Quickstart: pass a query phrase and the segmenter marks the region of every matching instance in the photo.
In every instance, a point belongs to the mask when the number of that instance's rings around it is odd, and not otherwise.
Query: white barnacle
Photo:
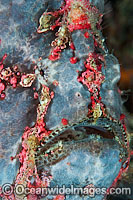
[[[23,75],[21,78],[20,86],[21,85],[23,87],[30,87],[34,81],[36,77],[36,75],[34,74],[25,74],[27,75]]]
[[[101,117],[102,113],[100,104],[98,103],[97,103],[94,110],[93,115],[94,119],[99,119],[97,118]]]
[[[40,18],[39,21],[40,25],[37,31],[39,33],[45,32],[50,30],[51,24],[51,23],[53,16],[48,14],[46,12],[44,13],[43,14]]]

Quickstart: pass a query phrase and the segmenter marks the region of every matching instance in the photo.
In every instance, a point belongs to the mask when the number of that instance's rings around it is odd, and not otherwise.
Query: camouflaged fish
[[[44,77],[46,72],[49,70],[50,72],[47,78],[42,78],[40,74],[38,78],[41,83],[53,89],[55,96],[45,117],[45,120],[47,127],[54,130],[49,137],[43,139],[40,146],[38,148],[37,157],[36,155],[37,164],[43,162],[47,164],[56,161],[53,153],[52,155],[50,151],[54,151],[54,144],[55,146],[55,150],[62,148],[62,158],[67,155],[65,151],[63,154],[63,148],[66,143],[79,141],[78,140],[87,138],[89,134],[93,134],[100,135],[100,137],[110,138],[115,140],[121,145],[121,158],[127,158],[127,137],[123,126],[120,121],[121,109],[121,101],[117,86],[117,82],[119,81],[120,77],[119,65],[116,58],[113,55],[109,54],[104,42],[104,39],[101,34],[100,26],[102,14],[97,9],[97,8],[87,1],[72,1],[66,1],[59,11],[51,12],[44,12],[40,19],[40,24],[38,29],[38,33],[45,33],[50,30],[54,30],[56,26],[59,27],[58,32],[55,33],[56,39],[51,42],[51,51],[49,57],[41,61],[39,68],[44,71]],[[61,121],[65,117],[69,123],[64,126],[61,125]],[[52,84],[56,80],[58,83],[58,87],[53,88]],[[47,157],[44,156],[45,153],[49,153]],[[39,74],[38,69],[37,68],[36,73]],[[49,22],[47,19],[49,15]],[[78,129],[83,131],[77,131]],[[54,17],[54,22],[52,21]],[[59,154],[59,159],[61,158]]]
[[[14,10],[10,21],[9,30],[12,31],[12,22],[14,22],[14,32],[16,39],[14,44],[14,36],[7,31],[6,36],[1,31],[3,46],[6,52],[11,55],[6,59],[14,64],[16,60],[19,67],[24,73],[20,78],[19,87],[13,91],[7,88],[7,98],[1,104],[5,110],[1,112],[3,116],[2,121],[1,130],[2,160],[0,160],[0,167],[5,167],[0,176],[0,183],[1,185],[7,182],[13,183],[13,188],[19,184],[29,188],[46,187],[57,184],[60,186],[64,184],[69,187],[72,183],[75,187],[85,187],[91,184],[102,187],[106,186],[109,188],[122,170],[127,169],[129,162],[129,144],[128,140],[122,112],[122,103],[120,93],[117,84],[120,78],[120,67],[116,58],[108,52],[104,39],[101,32],[101,23],[103,14],[104,1],[100,0],[70,0],[48,1],[46,0],[42,2],[37,1],[35,7],[33,1],[27,2],[20,1],[13,3],[14,8],[19,8]],[[16,199],[48,199],[52,198],[43,194],[20,194],[11,194],[9,198]],[[52,199],[86,199],[89,197],[65,195],[61,197],[53,195]],[[5,198],[5,194],[2,193],[0,197]],[[9,115],[7,124],[6,114]],[[7,12],[10,4],[8,0]],[[23,133],[24,126],[28,126]],[[8,98],[12,104],[9,105]],[[33,95],[37,100],[33,100]],[[9,43],[12,43],[9,49]],[[104,199],[103,195],[100,199]]]

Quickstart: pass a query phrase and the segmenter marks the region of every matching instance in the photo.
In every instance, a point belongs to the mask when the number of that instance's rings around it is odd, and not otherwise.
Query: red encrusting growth
[[[3,82],[2,84],[0,81],[0,93],[4,91],[5,90],[5,86]]]
[[[0,100],[4,100],[6,96],[3,92],[0,96]]]
[[[10,85],[11,84],[13,88],[16,88],[17,84],[17,78],[15,77],[11,77],[10,81]]]
[[[101,101],[100,93],[100,89],[101,85],[104,81],[105,78],[101,71],[102,65],[100,61],[99,60],[99,54],[95,53],[89,53],[85,63],[84,63],[86,70],[78,77],[78,81],[84,83],[82,84],[86,85],[90,93],[91,97],[91,109],[89,109],[89,114],[93,114],[93,117],[95,113],[94,111],[97,110],[97,112],[95,117],[98,118],[101,114],[105,115],[104,108],[104,106]],[[98,113],[99,112],[99,115]],[[98,114],[98,116],[97,115]]]
[[[58,86],[59,84],[60,83],[56,80],[54,80],[53,83],[54,86]]]
[[[39,96],[37,92],[34,92],[34,99],[38,99],[38,95]]]
[[[70,60],[71,64],[76,64],[77,62],[77,58],[75,57],[71,57]]]
[[[62,195],[58,195],[52,200],[65,200],[65,197]]]
[[[51,61],[55,61],[59,59],[60,58],[60,54],[61,50],[60,47],[55,47],[52,51],[49,57],[49,58]]]
[[[0,62],[0,100],[4,100],[6,95],[5,94],[5,90],[7,86],[13,86],[11,87],[15,88],[19,85],[23,85],[21,86],[26,87],[31,86],[33,81],[34,81],[35,77],[35,75],[33,74],[26,75],[20,72],[17,65],[9,67],[6,67],[3,62],[7,58],[7,54],[5,54],[2,58]],[[26,83],[21,83],[24,81]]]
[[[3,63],[7,56],[7,54],[3,54],[5,55],[3,56],[1,62],[0,60],[0,65],[3,64]]]
[[[21,74],[18,70],[17,66],[11,67],[5,67],[3,62],[5,62],[3,61],[7,58],[7,54],[5,54],[0,62],[0,100],[4,100],[6,96],[5,93],[6,88],[9,84],[10,85],[14,88],[16,88],[17,84],[19,81]]]
[[[84,35],[85,38],[89,38],[89,33],[87,32],[85,32]]]
[[[61,121],[64,126],[67,125],[68,125],[68,120],[64,118],[61,120]]]
[[[75,24],[70,24],[69,26],[68,24],[69,31],[72,32],[75,30],[87,29],[91,29],[91,25],[90,24],[86,24],[82,25],[83,24],[79,24],[73,25]]]
[[[75,47],[73,42],[70,43],[70,48],[73,50],[75,50]]]
[[[125,117],[124,113],[123,115],[122,113],[120,116],[120,120],[123,124],[124,123]]]

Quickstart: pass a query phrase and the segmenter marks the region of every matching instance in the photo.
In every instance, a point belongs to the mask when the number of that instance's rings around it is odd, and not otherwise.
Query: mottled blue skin
[[[6,92],[6,98],[5,100],[0,102],[0,154],[4,157],[0,158],[0,167],[1,171],[0,176],[0,186],[4,183],[8,183],[8,182],[12,183],[15,176],[18,168],[18,163],[17,165],[15,161],[11,161],[10,157],[16,155],[16,152],[19,152],[21,148],[20,143],[21,145],[21,137],[25,127],[33,125],[32,123],[36,120],[36,103],[33,98],[33,91],[29,89],[25,89],[19,88],[15,89],[9,88]]]
[[[80,60],[75,64],[71,64],[69,60],[73,55],[71,49],[67,49],[62,52],[60,60],[53,63],[47,59],[43,59],[41,67],[44,71],[44,72],[48,71],[48,76],[49,74],[47,85],[55,92],[55,96],[49,108],[45,118],[46,123],[48,128],[53,129],[61,125],[61,118],[65,118],[69,119],[69,122],[78,121],[82,118],[87,116],[88,105],[89,105],[91,101],[90,98],[90,94],[87,87],[78,82],[77,79],[78,75],[77,70],[81,73],[84,69],[85,71],[84,64],[89,52],[94,52],[94,42],[92,36],[91,31],[89,31],[89,35],[90,35],[89,39],[85,38],[84,34],[87,30],[82,30],[78,31],[74,31],[72,34],[72,38],[76,49],[75,54]],[[112,55],[106,52],[105,58],[106,66],[102,66],[102,72],[105,77],[105,80],[101,86],[100,94],[102,98],[102,102],[105,104],[109,115],[118,120],[120,119],[121,109],[121,98],[119,92],[118,94],[118,89],[117,84],[120,78],[120,67],[116,58]],[[53,87],[52,82],[56,79],[59,83],[59,87]],[[75,96],[78,93],[80,93],[80,97]],[[88,48],[89,45],[89,50]]]
[[[56,9],[60,7],[62,1],[57,1],[49,0],[51,1],[17,0],[0,0],[1,9],[0,10],[0,37],[2,41],[0,55],[1,58],[5,52],[8,56],[5,63],[15,64],[19,63],[20,70],[33,72],[31,65],[32,61],[38,59],[41,55],[43,59],[41,63],[45,62],[51,48],[50,45],[52,41],[55,37],[53,32],[49,32],[45,34],[37,34],[36,30],[37,30],[39,18],[48,7],[50,11],[52,8]],[[88,106],[90,103],[90,95],[86,87],[77,81],[77,74],[76,70],[82,71],[84,68],[83,63],[89,52],[93,52],[94,48],[94,44],[91,35],[88,41],[83,35],[84,32],[75,31],[72,35],[73,41],[76,47],[76,54],[81,60],[75,65],[70,64],[69,60],[73,53],[68,48],[62,52],[60,61],[55,61],[58,65],[55,69],[55,74],[50,70],[54,64],[49,66],[49,77],[48,85],[55,93],[55,97],[51,103],[45,118],[47,128],[51,129],[56,127],[60,127],[62,118],[68,118],[70,122],[74,122],[87,115],[88,110]],[[18,150],[18,146],[21,142],[21,138],[25,126],[31,126],[36,119],[35,108],[36,102],[33,98],[33,91],[30,89],[15,89],[9,88],[7,91],[7,97],[4,101],[0,102],[0,145],[1,149],[0,152],[4,157],[0,159],[0,169],[2,169],[0,176],[0,185],[8,182],[12,183],[17,173],[18,165],[15,161],[11,162],[10,156],[14,156]],[[113,143],[106,153],[107,148],[106,144],[101,153],[101,157],[97,157],[88,152],[88,160],[84,169],[89,171],[86,177],[89,177],[91,171],[93,178],[99,186],[105,185],[110,186],[112,182],[117,175],[121,165],[118,161],[119,159],[119,146],[113,149]],[[103,69],[103,73],[105,76],[106,82],[102,84],[101,94],[103,101],[107,106],[108,112],[118,119],[120,114],[121,106],[120,97],[117,91],[116,83],[119,78],[119,69],[118,71],[118,79],[112,83],[112,79],[117,75],[112,72],[115,61],[108,60],[107,63],[108,69]],[[101,177],[101,172],[95,177],[91,170],[94,170],[93,162],[98,160],[96,159],[100,159],[100,162],[106,163],[104,169],[107,177]],[[79,168],[79,164],[82,164],[79,159],[85,159],[85,153],[82,149],[77,151],[72,152],[70,156],[65,159],[69,160],[71,158],[74,162],[73,157],[77,156],[78,161],[75,163]],[[76,169],[69,179],[69,173],[65,181],[66,184],[77,181],[76,170],[80,175],[82,172]],[[57,166],[62,169],[66,160],[64,160],[52,167],[54,174],[54,180],[56,180],[58,172]],[[97,6],[103,11],[103,1],[94,0]],[[54,87],[51,82],[55,79],[61,83],[58,87]],[[108,94],[108,90],[112,90],[114,98]],[[67,197],[67,199],[71,199],[75,200],[80,198],[78,197]],[[62,174],[57,181],[61,180],[61,184],[63,181]],[[87,41],[90,47],[89,51],[87,49]],[[93,161],[91,166],[89,168],[90,160]],[[107,55],[107,61],[110,56],[111,55]],[[79,97],[74,95],[80,93]],[[84,178],[82,183],[82,179],[80,184],[84,183]],[[41,69],[45,69],[44,65]],[[97,199],[101,199],[101,197],[97,197]],[[110,170],[114,173],[112,174]]]
[[[118,89],[117,84],[120,79],[120,66],[117,59],[111,54],[109,54],[105,56],[106,67],[101,69],[103,70],[102,71],[105,76],[105,80],[101,87],[100,94],[102,98],[102,101],[106,106],[108,113],[115,119],[120,119],[120,115],[122,112],[122,103],[120,94],[118,91]]]
[[[116,144],[112,146],[112,142],[110,141],[104,140],[104,145],[101,140],[101,145],[104,150],[100,152],[100,155],[95,155],[95,153],[90,153],[90,149],[89,147],[78,149],[73,150],[68,157],[63,160],[59,163],[56,164],[51,167],[51,171],[53,176],[53,179],[51,183],[51,186],[56,186],[56,183],[60,187],[65,184],[67,188],[68,186],[69,188],[72,183],[75,187],[84,187],[90,184],[94,184],[97,187],[104,187],[106,182],[106,187],[108,188],[113,181],[115,176],[117,176],[118,173],[121,166],[121,164],[117,159],[119,155],[118,147]],[[70,166],[66,164],[70,162]],[[112,177],[110,177],[110,174],[112,174]],[[114,157],[113,161],[112,157]],[[91,142],[90,145],[91,147]]]
[[[105,140],[97,139],[94,136],[93,140],[89,138],[86,142],[77,149],[77,148],[70,152],[70,155],[66,158],[58,163],[50,167],[51,175],[52,173],[53,178],[50,184],[50,187],[63,187],[64,184],[65,186],[66,187],[71,188],[71,184],[75,188],[81,187],[82,188],[86,187],[87,185],[92,184],[97,188],[99,187],[102,188],[102,187],[107,189],[113,183],[114,179],[117,175],[121,167],[121,163],[118,160],[119,152],[117,143],[113,143],[112,140]],[[103,199],[104,195],[103,194],[94,196],[94,198],[86,196],[82,197],[73,195],[66,195],[66,199],[70,199],[74,200],[76,199],[83,200],[94,199],[98,200]],[[94,138],[95,138],[95,140],[99,141],[99,146],[98,146],[93,149],[93,145],[95,145]],[[85,147],[85,143],[89,143]],[[49,196],[45,198],[44,199],[50,198],[49,197]],[[70,165],[66,164],[70,162]],[[95,152],[97,151],[98,153]]]
[[[9,55],[5,61],[5,66],[19,63],[19,67],[21,71],[29,72],[33,73],[33,70],[30,65],[31,65],[34,58],[38,58],[42,55],[45,55],[45,57],[49,54],[50,48],[49,44],[52,40],[51,38],[54,34],[50,33],[48,38],[46,41],[47,35],[44,37],[36,32],[38,24],[38,20],[40,16],[48,6],[44,4],[47,1],[38,1],[30,0],[26,1],[20,0],[21,1],[12,0],[0,0],[0,39],[2,40],[0,54],[0,58],[6,53]],[[21,143],[21,137],[23,133],[26,126],[32,126],[36,119],[36,106],[38,101],[33,98],[34,93],[32,89],[24,89],[22,88],[14,89],[11,88],[6,90],[6,99],[0,102],[0,153],[3,157],[0,160],[0,169],[2,169],[0,176],[0,185],[8,182],[12,183],[15,177],[18,168],[18,164],[14,161],[12,162],[10,158],[11,156],[15,156],[18,151],[18,147]],[[61,2],[51,0],[49,3],[56,9],[60,7]]]
[[[94,47],[93,48],[92,38],[88,39],[84,39],[84,35],[85,29],[84,31],[80,31],[78,35],[76,31],[72,36],[75,46],[76,50],[76,56],[81,59],[75,64],[71,64],[69,59],[73,56],[72,50],[68,49],[67,49],[62,52],[60,60],[56,62],[54,62],[58,65],[54,67],[51,63],[46,65],[45,63],[42,67],[43,68],[45,72],[45,68],[47,65],[50,72],[50,78],[47,80],[53,79],[51,80],[56,80],[59,82],[59,86],[57,87],[52,88],[55,94],[53,101],[52,101],[45,118],[46,123],[48,128],[52,129],[61,125],[61,119],[64,118],[68,119],[70,121],[68,122],[77,121],[82,118],[87,116],[88,110],[88,106],[90,103],[90,94],[88,91],[87,87],[85,87],[80,83],[77,80],[78,75],[77,70],[82,71],[84,70],[84,62],[86,57],[87,59],[88,51],[88,45],[91,44],[90,49],[90,51],[93,51]],[[53,67],[56,72],[52,73]],[[50,86],[51,87],[52,82],[47,84]],[[78,44],[77,40],[81,42]],[[80,93],[80,96],[76,95]]]
[[[53,34],[51,33],[43,35],[41,35],[37,34],[38,20],[41,15],[47,8],[50,12],[50,10],[54,10],[59,9],[63,1],[64,0],[42,0],[44,1],[36,0],[37,1],[31,0],[0,0],[0,7],[1,5],[0,14],[0,37],[2,40],[0,55],[1,58],[2,56],[5,52],[9,54],[8,56],[8,60],[13,63],[17,63],[21,62],[29,64],[32,58],[36,59],[40,57],[41,56],[47,57],[48,53],[49,55],[50,48],[49,44],[51,43]],[[99,1],[95,0],[90,1],[93,2],[102,10],[103,10],[103,0]]]

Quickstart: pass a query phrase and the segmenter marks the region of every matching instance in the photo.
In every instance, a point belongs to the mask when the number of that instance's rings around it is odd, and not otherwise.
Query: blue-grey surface
[[[76,70],[83,71],[83,63],[89,51],[93,52],[94,48],[94,45],[91,34],[89,40],[83,37],[84,31],[75,31],[72,35],[73,41],[76,47],[76,56],[80,58],[80,61],[74,65],[70,64],[69,60],[72,55],[71,50],[64,50],[59,61],[53,63],[47,59],[51,48],[50,45],[53,39],[55,38],[54,33],[50,32],[45,34],[37,34],[36,30],[37,30],[39,18],[44,11],[48,8],[50,10],[59,8],[62,1],[48,0],[39,1],[41,0],[0,0],[0,38],[2,41],[1,45],[0,58],[5,53],[9,54],[4,64],[20,64],[21,71],[28,71],[33,72],[31,65],[32,61],[36,61],[41,55],[43,59],[41,67],[45,70],[45,65],[49,65],[46,71],[48,75],[48,85],[55,93],[55,97],[51,103],[45,119],[48,128],[54,128],[61,125],[61,118],[67,118],[71,121],[77,121],[87,115],[88,110],[88,106],[90,102],[90,95],[86,87],[77,81],[78,74]],[[15,89],[9,88],[6,92],[7,97],[4,101],[0,102],[0,165],[1,172],[0,175],[0,185],[7,182],[12,182],[15,176],[18,166],[15,161],[11,162],[10,157],[15,155],[18,150],[19,143],[21,143],[21,138],[25,126],[30,126],[34,122],[36,117],[35,110],[36,102],[33,98],[33,93],[32,89]],[[52,172],[54,176],[54,180],[56,180],[59,172],[65,174],[62,171],[62,165],[66,173],[70,172],[66,178],[68,185],[70,180],[80,182],[81,176],[84,183],[86,177],[90,178],[89,174],[92,173],[92,182],[101,186],[103,183],[109,186],[117,174],[120,168],[119,157],[119,149],[105,146],[100,157],[95,156],[85,150],[76,150],[71,153],[69,157],[52,167]],[[106,62],[107,68],[103,72],[105,75],[106,82],[102,84],[101,95],[109,113],[116,118],[119,118],[121,108],[120,97],[117,91],[116,83],[119,79],[119,66],[116,61],[111,55],[106,55]],[[77,164],[75,169],[65,165],[65,162],[70,160],[72,159],[73,164]],[[103,10],[103,1],[93,0],[100,9]],[[59,86],[55,87],[51,84],[55,79],[59,81]],[[80,197],[67,197],[67,199],[77,200]],[[63,178],[56,181],[63,182]],[[88,52],[87,41],[90,47]],[[103,170],[106,175],[103,178]],[[77,155],[77,162],[74,160]],[[72,174],[71,178],[69,179],[70,174]],[[98,169],[98,162],[100,166]]]
[[[93,140],[89,138],[90,139],[83,142],[84,143],[81,142],[76,148],[75,144],[73,148],[70,153],[68,157],[56,164],[50,167],[50,172],[53,178],[50,184],[50,187],[54,188],[58,187],[60,188],[65,186],[65,188],[71,188],[73,185],[73,188],[83,188],[91,184],[96,188],[105,188],[107,189],[112,183],[118,174],[119,171],[121,167],[121,164],[118,159],[119,155],[118,144],[114,142],[111,140],[97,140],[94,136]],[[98,200],[103,199],[104,195],[102,194],[100,195],[94,195],[93,198],[88,196],[84,196],[80,197],[79,195],[75,196],[76,195],[66,195],[66,199],[73,199],[71,200],[79,199],[83,200],[94,199]],[[45,199],[49,198],[49,196],[45,198]]]
[[[8,60],[13,63],[13,62],[17,63],[21,62],[29,64],[32,60],[36,59],[42,56],[46,57],[49,53],[50,49],[50,44],[52,40],[53,34],[51,33],[43,35],[40,35],[36,32],[38,24],[38,20],[41,15],[46,9],[51,10],[60,8],[61,4],[62,4],[63,0],[58,0],[54,1],[52,0],[42,0],[44,1],[36,0],[0,0],[0,37],[2,41],[1,46],[0,56],[2,56],[5,52],[9,54],[8,56]],[[92,2],[103,10],[103,0],[99,1],[95,0],[90,1]]]
[[[57,127],[61,125],[61,118],[65,118],[69,120],[69,122],[78,121],[82,118],[87,116],[88,112],[88,106],[90,103],[90,94],[88,91],[87,87],[85,87],[80,83],[77,80],[78,75],[77,70],[82,71],[84,70],[84,62],[86,57],[87,59],[88,52],[90,52],[94,51],[94,45],[92,41],[92,36],[91,35],[88,41],[84,36],[85,30],[81,31],[76,31],[72,36],[73,40],[76,50],[75,54],[80,60],[75,64],[71,64],[69,59],[73,56],[71,49],[67,49],[62,52],[60,60],[56,62],[49,61],[48,59],[44,59],[43,62],[42,60],[40,66],[44,71],[45,74],[48,70],[48,75],[47,82],[43,83],[47,85],[54,91],[55,95],[53,101],[52,101],[45,118],[46,123],[48,128],[52,129]],[[56,80],[60,83],[57,87],[53,87],[52,84],[54,80]],[[88,45],[90,46],[89,51],[88,50]],[[79,46],[78,41],[80,41],[80,45]]]
[[[36,103],[33,98],[33,91],[29,89],[24,90],[21,88],[14,89],[10,88],[8,88],[6,92],[6,98],[5,100],[0,102],[0,169],[2,170],[0,174],[0,185],[4,183],[8,182],[12,183],[16,173],[16,169],[18,169],[18,165],[15,160],[11,162],[11,156],[15,156],[17,151],[18,152],[20,148],[19,147],[21,143],[21,137],[25,127],[27,126],[31,126],[32,124],[36,119]]]
[[[93,148],[94,142],[90,142],[85,149],[81,144],[81,149],[76,149],[72,151],[68,157],[56,164],[51,167],[51,173],[53,177],[53,179],[51,183],[52,186],[56,186],[57,184],[60,188],[62,185],[66,185],[66,187],[71,187],[69,186],[74,185],[76,187],[84,187],[90,184],[92,184],[96,187],[109,187],[117,175],[120,169],[121,165],[121,164],[118,159],[119,155],[118,147],[117,145],[112,146],[112,143],[109,143],[109,141],[100,142],[102,143],[97,144],[98,146],[102,145],[102,151],[100,148],[98,156],[95,152],[90,153],[90,148]],[[71,163],[68,166],[67,163]]]
[[[102,71],[105,76],[105,80],[101,87],[100,94],[102,98],[102,102],[106,105],[108,112],[111,116],[117,119],[120,119],[120,115],[122,111],[122,103],[120,94],[118,91],[118,89],[117,84],[120,79],[120,66],[117,59],[112,55],[110,54],[105,56],[106,66],[108,67],[102,68]]]
[[[47,58],[41,61],[40,68],[44,70],[44,73],[48,74],[45,81],[41,81],[50,87],[55,92],[55,96],[53,100],[46,116],[45,120],[48,128],[53,129],[61,125],[61,118],[65,118],[69,119],[69,122],[77,121],[86,116],[87,116],[87,109],[90,102],[90,95],[86,86],[84,86],[76,80],[78,76],[77,69],[81,73],[84,69],[84,62],[87,57],[89,52],[94,52],[94,43],[91,32],[89,32],[90,37],[87,40],[84,36],[85,30],[75,31],[72,35],[74,45],[76,49],[75,54],[80,60],[75,64],[71,64],[69,60],[72,56],[72,51],[69,49],[64,50],[61,55],[60,61],[53,62],[48,60]],[[119,64],[117,60],[114,56],[110,54],[106,54],[105,57],[106,66],[102,70],[104,77],[105,75],[105,80],[101,86],[100,95],[101,93],[102,100],[106,107],[108,114],[115,118],[115,119],[119,120],[121,112],[121,97],[119,93],[118,94],[118,89],[117,84],[120,78],[120,68]],[[54,80],[58,80],[59,84],[58,86],[53,88],[52,84]]]

